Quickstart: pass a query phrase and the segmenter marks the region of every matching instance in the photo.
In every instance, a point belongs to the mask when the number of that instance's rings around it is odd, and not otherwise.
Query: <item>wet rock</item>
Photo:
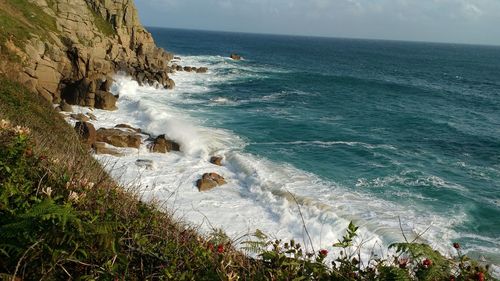
[[[241,56],[235,53],[232,53],[230,56],[231,59],[236,60],[241,60],[242,58]]]
[[[117,109],[116,104],[117,99],[112,93],[100,90],[95,93],[95,108],[106,110],[115,110]]]
[[[163,86],[167,89],[173,89],[175,88],[175,84],[174,80],[173,80],[169,78],[164,82],[165,86]]]
[[[203,174],[202,178],[197,181],[196,185],[198,188],[200,192],[209,190],[222,185],[226,184],[226,183],[225,179],[221,176],[215,173],[207,173]]]
[[[129,132],[118,129],[106,129],[102,128],[97,131],[97,136],[96,140],[100,142],[104,142],[112,145],[118,147],[124,147],[139,148],[141,143],[141,136],[133,132]]]
[[[80,137],[83,143],[90,145],[93,145],[96,141],[97,136],[95,128],[91,123],[85,122],[77,122],[75,126],[75,130]]]
[[[142,130],[139,128],[135,128],[130,125],[126,124],[119,124],[114,127],[117,128],[127,129],[138,133],[142,133]]]
[[[166,153],[172,151],[180,151],[180,145],[177,143],[171,140],[165,138],[165,135],[159,135],[154,141],[151,147],[151,152]]]
[[[192,67],[188,66],[185,66],[183,69],[185,70],[183,71],[190,72],[192,71]]]
[[[200,67],[195,71],[198,73],[206,73],[208,70],[208,68],[206,67]]]
[[[115,148],[111,147],[109,147],[109,145],[103,142],[97,142],[92,145],[93,150],[94,149],[95,154],[104,154],[111,155],[119,157],[119,156],[123,156],[123,154]]]
[[[210,163],[214,164],[215,165],[222,166],[222,162],[223,158],[218,156],[212,156],[210,159]]]

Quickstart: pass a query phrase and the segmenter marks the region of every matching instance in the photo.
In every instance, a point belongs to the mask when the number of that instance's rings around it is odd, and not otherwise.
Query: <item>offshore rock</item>
[[[236,60],[241,60],[242,58],[241,56],[235,53],[232,53],[230,56],[231,59]]]

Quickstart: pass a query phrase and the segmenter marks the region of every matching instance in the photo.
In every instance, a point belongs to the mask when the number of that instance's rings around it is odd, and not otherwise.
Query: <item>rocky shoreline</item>
[[[72,113],[72,105],[105,110],[117,110],[118,95],[112,93],[113,77],[119,73],[132,78],[141,86],[152,86],[159,89],[173,89],[176,83],[169,76],[179,71],[200,74],[207,73],[208,68],[182,65],[181,58],[156,46],[153,37],[141,24],[133,0],[102,1],[98,0],[69,0],[62,1],[34,0],[24,4],[20,7],[29,12],[31,18],[16,19],[17,4],[1,4],[2,12],[11,13],[9,20],[13,22],[13,26],[20,24],[33,33],[23,39],[23,33],[16,34],[17,30],[5,30],[9,36],[0,47],[0,53],[8,58],[0,60],[0,73],[20,83],[28,89],[52,103],[64,116],[77,122],[75,128],[82,138],[83,142],[97,154],[122,155],[117,149],[122,147],[137,148],[144,145],[153,153],[165,153],[182,150],[178,143],[168,139],[163,135],[153,136],[124,124],[118,124],[114,127],[95,129],[92,123],[97,118],[91,114]],[[225,183],[224,179],[213,177],[201,177],[198,187],[202,190]],[[231,59],[240,60],[240,56],[231,53]],[[217,165],[221,165],[221,160],[215,161]],[[37,23],[43,23],[38,26],[33,25]]]
[[[168,138],[164,134],[156,136],[147,132],[143,129],[134,127],[128,124],[121,123],[108,128],[98,128],[97,130],[92,122],[98,121],[97,117],[91,113],[93,107],[84,107],[89,111],[85,113],[73,113],[73,109],[71,105],[63,102],[56,108],[60,113],[70,124],[75,123],[74,128],[84,145],[95,155],[108,155],[116,157],[121,157],[125,155],[119,149],[123,148],[139,149],[145,147],[149,153],[164,154],[172,152],[182,152],[182,146],[175,141]],[[195,185],[200,192],[207,191],[227,183],[224,177],[214,172],[210,172],[201,174]],[[145,159],[136,159],[135,165],[148,169],[153,166],[153,161]],[[223,156],[214,155],[210,157],[209,162],[215,166],[223,166]],[[116,109],[115,103],[113,108]]]

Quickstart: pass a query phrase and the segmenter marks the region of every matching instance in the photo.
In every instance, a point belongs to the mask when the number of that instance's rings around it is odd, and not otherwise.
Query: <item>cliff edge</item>
[[[132,0],[21,0],[17,1],[0,1],[0,73],[14,79],[51,102],[58,103],[63,99],[72,104],[113,110],[116,99],[109,91],[111,77],[120,70],[134,77],[141,83],[169,89],[174,87],[174,82],[168,76],[170,69],[167,64],[172,60],[173,55],[156,46],[151,34],[145,30],[139,20],[136,8]]]

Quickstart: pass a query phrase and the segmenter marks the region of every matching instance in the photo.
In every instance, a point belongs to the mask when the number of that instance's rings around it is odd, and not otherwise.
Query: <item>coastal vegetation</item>
[[[454,244],[456,256],[446,257],[425,244],[408,241],[390,246],[395,250],[395,256],[375,257],[368,261],[362,261],[359,256],[360,246],[353,243],[358,228],[351,223],[341,241],[332,241],[335,251],[307,251],[298,242],[274,240],[259,231],[240,245],[236,245],[222,233],[217,231],[207,236],[200,235],[195,228],[178,221],[154,204],[142,202],[132,190],[124,190],[109,177],[78,140],[77,134],[59,115],[49,103],[20,85],[2,77],[0,81],[0,199],[0,277],[4,280],[204,280],[492,280],[486,267],[462,254],[458,244]],[[239,251],[234,246],[241,246]]]

